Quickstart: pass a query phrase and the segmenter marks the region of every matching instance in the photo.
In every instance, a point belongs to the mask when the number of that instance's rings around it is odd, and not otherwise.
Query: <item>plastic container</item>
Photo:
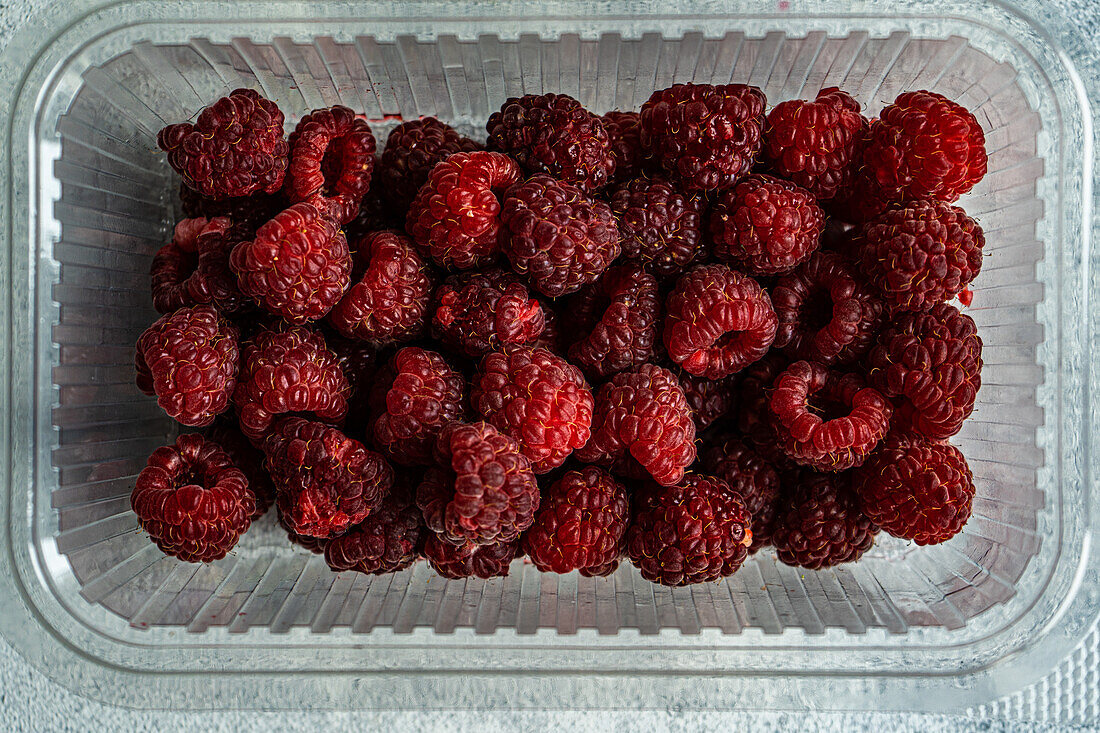
[[[1088,495],[1096,417],[1090,406],[1095,281],[1090,271],[1094,164],[1092,112],[1076,67],[1096,58],[1075,38],[1003,4],[780,3],[759,15],[737,3],[545,3],[536,7],[487,3],[99,3],[81,0],[33,21],[7,50],[0,73],[7,109],[2,162],[0,281],[11,296],[0,304],[4,342],[0,473],[3,477],[0,630],[47,675],[81,693],[128,706],[193,708],[530,707],[628,707],[916,710],[1022,714],[1061,721],[1096,715],[1098,567],[1091,538],[1098,521]],[[172,173],[155,146],[155,133],[237,86],[251,86],[279,102],[292,122],[313,107],[344,103],[370,116],[381,142],[396,118],[433,114],[474,133],[506,96],[545,91],[568,92],[596,111],[637,108],[656,88],[685,81],[756,83],[773,103],[839,84],[874,114],[904,89],[932,88],[972,108],[987,131],[989,175],[961,204],[986,228],[989,253],[970,308],[985,342],[986,365],[977,410],[957,441],[973,466],[979,493],[966,532],[943,546],[921,549],[884,537],[861,562],[818,573],[788,568],[763,551],[727,582],[675,590],[649,585],[626,564],[607,580],[541,574],[517,561],[507,579],[444,581],[423,565],[389,578],[330,573],[320,558],[290,547],[271,519],[252,530],[231,557],[205,567],[165,558],[137,529],[127,496],[148,453],[174,436],[175,425],[132,385],[132,344],[155,315],[149,304],[147,270],[175,217]]]

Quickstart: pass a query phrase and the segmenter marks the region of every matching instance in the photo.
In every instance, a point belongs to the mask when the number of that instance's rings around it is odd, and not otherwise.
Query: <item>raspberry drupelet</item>
[[[399,488],[396,484],[377,509],[343,535],[326,542],[324,549],[326,563],[334,571],[351,571],[377,575],[398,572],[412,566],[416,561],[427,534],[419,509],[415,505],[411,491],[407,487]]]
[[[657,339],[657,323],[660,307],[657,279],[634,263],[610,267],[598,281],[582,290],[570,299],[567,312],[574,339],[568,350],[569,359],[594,379],[601,379],[621,370],[642,364],[653,358]]]
[[[797,479],[797,484],[776,519],[772,542],[776,549],[778,559],[785,564],[815,570],[857,560],[872,546],[878,529],[860,509],[858,497],[852,486],[852,472],[827,474],[823,473],[802,472]]]
[[[482,146],[475,141],[460,134],[450,126],[433,117],[406,121],[396,126],[390,133],[376,169],[378,188],[383,199],[391,206],[405,213],[421,187],[427,180],[432,168],[451,154],[481,150]]]
[[[467,542],[462,545],[455,545],[442,539],[437,535],[431,534],[426,541],[423,552],[426,559],[434,571],[442,577],[450,579],[461,579],[475,577],[485,579],[508,576],[509,566],[519,550],[519,540],[481,544]]]
[[[776,515],[780,504],[780,478],[775,468],[737,436],[732,434],[716,435],[707,445],[701,456],[703,469],[712,475],[726,482],[733,491],[740,495],[751,515],[752,542],[748,549],[751,554],[769,543],[774,529]]]
[[[291,203],[306,201],[316,196],[332,204],[332,210],[339,212],[338,224],[342,226],[353,220],[358,213],[359,203],[369,190],[375,159],[376,142],[369,125],[349,108],[337,105],[330,108],[315,110],[301,119],[289,137],[290,161],[285,183],[286,196]]]
[[[624,258],[640,264],[662,279],[676,275],[706,255],[703,230],[703,213],[707,204],[700,194],[685,194],[678,191],[668,182],[662,179],[636,178],[618,187],[611,196],[610,205],[618,224]]]
[[[545,327],[544,309],[536,299],[532,298],[527,288],[514,274],[497,269],[493,269],[467,275],[451,276],[436,292],[437,305],[432,316],[432,334],[450,348],[477,359],[488,352],[514,347],[534,344]]]

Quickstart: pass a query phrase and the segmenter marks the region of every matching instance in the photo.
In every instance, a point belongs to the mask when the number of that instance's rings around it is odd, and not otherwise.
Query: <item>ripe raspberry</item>
[[[803,472],[798,478],[795,489],[784,509],[776,517],[772,541],[776,549],[778,559],[785,564],[814,570],[856,560],[873,545],[878,528],[859,508],[859,499],[852,485],[852,472],[834,474]]]
[[[814,102],[795,100],[779,103],[768,115],[764,133],[763,154],[778,175],[809,191],[819,201],[829,200],[850,185],[862,161],[862,144],[868,122],[860,113],[860,104],[848,94],[834,87],[819,90]]]
[[[590,437],[594,402],[592,394],[580,370],[563,359],[544,349],[518,348],[507,353],[491,353],[482,358],[477,375],[472,382],[470,399],[473,410],[498,430],[516,440],[522,452],[530,461],[532,471],[537,474],[545,473],[561,465],[575,449],[583,447]]]
[[[774,383],[769,405],[781,449],[797,463],[822,471],[839,471],[861,465],[888,431],[893,410],[886,398],[878,391],[867,386],[859,375],[830,372],[825,366],[813,362],[799,361],[788,367]]]
[[[378,369],[376,347],[364,341],[347,339],[335,333],[329,333],[324,336],[329,349],[335,357],[349,385],[349,390],[346,401],[348,406],[346,418],[343,424],[346,431],[352,434],[361,434],[369,431],[371,421],[370,406],[371,395]]]
[[[616,561],[622,553],[627,526],[630,518],[629,502],[625,488],[608,473],[596,467],[586,467],[580,471],[572,470],[565,473],[548,487],[532,527],[523,535],[523,548],[539,571],[565,574],[574,570],[597,570]]]
[[[527,173],[543,173],[590,194],[599,190],[609,182],[614,172],[615,164],[609,137],[602,118],[589,112],[576,100],[566,95],[546,94],[510,98],[503,104],[500,111],[492,114],[486,124],[489,148],[510,154]]]
[[[786,181],[765,175],[751,175],[722,194],[711,215],[710,227],[714,242],[714,254],[720,260],[740,268],[753,275],[772,275],[785,273],[807,259],[819,246],[824,226],[824,214],[809,192]]]
[[[651,364],[644,364],[627,371],[617,373],[596,392],[591,440],[574,454],[582,462],[613,466],[616,470],[641,468],[660,484],[671,485],[681,482],[685,468],[695,461],[695,429],[691,410],[677,379],[670,371]]]
[[[891,208],[864,225],[859,242],[862,271],[881,289],[890,310],[928,311],[937,304],[952,299],[978,275],[981,269],[985,238],[982,228],[961,209],[938,201],[917,201]]]
[[[898,427],[910,427],[932,439],[945,439],[957,433],[973,409],[977,392],[981,388],[982,342],[973,319],[948,304],[940,304],[926,314],[900,313],[883,331],[868,358],[870,382],[887,396],[901,398],[895,421]]]
[[[406,347],[396,353],[389,364],[375,380],[374,413],[378,415],[373,424],[374,441],[392,460],[402,465],[431,465],[433,443],[445,424],[464,418],[466,382],[464,377],[450,367],[440,354],[415,347]]]
[[[293,203],[306,201],[319,194],[324,199],[336,201],[341,213],[338,224],[343,225],[353,220],[358,213],[359,203],[369,190],[375,159],[376,141],[367,122],[357,117],[351,109],[338,105],[330,108],[316,110],[302,117],[289,138],[290,160],[285,183],[287,198]]]
[[[893,103],[882,110],[879,118],[871,123],[868,143],[865,152],[865,162],[869,173],[890,201],[931,198],[951,203],[972,189],[985,175],[987,166],[984,134],[978,121],[968,110],[940,95],[926,91],[904,92]]]
[[[327,538],[320,538],[297,534],[283,518],[279,516],[279,520],[280,527],[286,531],[288,541],[293,544],[301,547],[313,554],[323,554],[329,541]]]
[[[564,335],[560,330],[560,323],[561,317],[549,301],[543,300],[540,303],[544,316],[544,327],[541,334],[529,346],[537,348],[543,348],[560,356],[566,356],[567,348]]]
[[[138,340],[135,361],[138,387],[146,394],[157,396],[158,403],[169,416],[184,425],[199,427],[210,425],[216,416],[226,410],[237,381],[239,358],[238,329],[220,316],[212,306],[184,307],[171,314],[163,316],[141,334]]]
[[[754,449],[777,469],[794,467],[793,463],[779,447],[774,424],[769,406],[773,385],[778,376],[793,362],[777,350],[772,350],[762,359],[751,365],[738,375],[739,384],[735,399],[736,411],[736,427]]]
[[[201,218],[212,219],[225,216],[230,219],[234,228],[253,235],[257,228],[288,206],[279,192],[269,194],[258,192],[245,196],[221,199],[214,199],[203,196],[182,182],[177,190],[183,213],[185,218]]]
[[[424,555],[432,569],[442,577],[452,579],[460,579],[476,577],[485,579],[508,576],[510,563],[515,557],[519,548],[519,540],[478,545],[469,541],[459,547],[442,539],[432,533],[425,542]]]
[[[245,346],[239,378],[233,398],[238,410],[242,432],[254,442],[260,441],[270,428],[275,416],[282,413],[312,413],[318,420],[335,422],[343,419],[347,411],[348,382],[335,355],[328,348],[322,335],[303,327],[288,327],[282,331],[261,331]]]
[[[751,516],[742,499],[722,480],[714,477],[692,474],[673,486],[661,487],[647,484],[636,495],[632,521],[627,534],[627,552],[644,579],[667,586],[679,586],[714,581],[732,574],[744,563],[753,535],[750,526]]]
[[[666,302],[666,317],[663,330],[663,341],[670,358],[688,373],[710,379],[717,379],[731,375],[764,356],[773,342],[778,322],[769,297],[754,280],[722,265],[702,265],[680,277]]]
[[[454,276],[442,285],[436,295],[438,305],[432,317],[432,334],[448,346],[473,358],[508,347],[532,344],[543,331],[545,324],[544,310],[538,301],[531,298],[527,288],[515,275],[498,270],[489,270],[466,276]]]
[[[609,206],[604,202],[588,198],[581,189],[539,173],[510,188],[506,193],[501,211],[501,221],[509,236],[503,246],[504,252],[516,272],[528,278],[536,290],[550,298],[574,292],[586,284],[594,282],[620,253],[619,232]]]
[[[862,167],[848,186],[838,192],[832,200],[822,202],[833,221],[837,220],[856,225],[860,225],[878,216],[889,206],[890,202],[872,178],[867,177],[866,167]]]
[[[440,267],[452,269],[468,269],[490,264],[500,250],[503,233],[499,195],[519,179],[519,168],[511,158],[499,153],[477,151],[469,153],[456,153],[435,166],[409,207],[406,228],[422,255],[428,256]]]
[[[771,299],[779,322],[774,345],[785,350],[794,359],[813,361],[826,365],[851,362],[865,354],[874,341],[883,319],[883,303],[857,271],[838,255],[828,252],[815,252],[808,261],[780,279],[771,292]]]
[[[263,448],[276,493],[280,515],[292,532],[310,537],[327,538],[341,535],[350,527],[361,522],[376,509],[389,491],[393,481],[393,470],[380,454],[367,450],[362,444],[330,426],[296,417],[280,419],[264,439]]]
[[[198,262],[197,253],[197,241],[199,233],[211,223],[206,218],[190,218],[179,221],[174,228],[173,241],[162,247],[154,256],[150,270],[152,300],[155,309],[162,314],[170,313],[182,307],[198,304],[191,292],[191,282],[195,277]]]
[[[346,239],[336,222],[311,203],[304,202],[293,205],[259,228],[253,241],[240,243],[231,252],[230,265],[238,277],[241,290],[261,304],[264,308],[294,324],[300,324],[321,318],[340,300],[349,285],[351,261]]]
[[[610,151],[615,163],[614,173],[612,177],[612,183],[627,181],[639,175],[645,167],[652,162],[649,154],[642,146],[640,120],[640,113],[632,111],[611,111],[601,116],[608,135]]]
[[[458,546],[470,542],[480,545],[515,542],[532,523],[539,504],[539,490],[529,462],[515,441],[484,422],[469,424],[453,422],[443,428],[436,441],[437,466],[429,469],[417,490],[417,504],[423,512],[427,527],[447,542]]]
[[[158,133],[158,146],[167,153],[170,166],[182,176],[184,183],[204,196],[215,199],[247,196],[255,192],[274,193],[281,187],[286,172],[289,148],[283,132],[283,114],[274,103],[250,89],[237,89],[201,111],[195,123],[170,124]]]
[[[251,444],[239,429],[235,419],[227,414],[216,421],[205,433],[205,438],[221,447],[229,457],[233,464],[243,472],[254,495],[254,511],[250,519],[254,521],[264,514],[274,501],[274,488],[270,477],[263,464],[264,458],[263,453]]]
[[[390,204],[384,200],[379,190],[379,186],[375,185],[360,202],[359,211],[355,218],[344,227],[345,235],[350,247],[354,243],[360,242],[369,234],[386,230],[404,232],[404,226],[407,208],[397,210]]]
[[[705,255],[702,218],[706,203],[704,198],[698,194],[688,195],[679,192],[669,183],[661,179],[638,178],[623,184],[615,190],[610,199],[611,209],[617,219],[623,253],[627,260],[639,263],[661,278],[678,274]]]
[[[674,180],[679,180],[685,192],[726,190],[749,172],[760,149],[766,100],[765,95],[756,87],[739,84],[715,86],[707,84],[678,84],[654,93],[640,110],[642,145],[655,156],[660,164]]]
[[[356,248],[356,260],[362,263],[363,273],[328,315],[328,321],[345,337],[365,340],[380,344],[411,340],[423,332],[432,288],[427,267],[415,251],[410,239],[395,232],[378,232],[367,236]]]
[[[382,197],[392,206],[405,212],[421,187],[427,180],[432,168],[451,154],[482,150],[482,146],[475,141],[461,135],[450,126],[433,117],[405,121],[390,132],[377,169],[377,179]]]
[[[748,552],[753,553],[769,543],[773,532],[780,499],[780,479],[775,469],[755,451],[748,447],[739,437],[729,434],[716,437],[702,455],[702,463],[704,470],[725,482],[741,497],[751,515],[752,539]]]
[[[420,512],[413,500],[413,494],[407,489],[399,491],[396,486],[378,508],[359,524],[353,527],[345,534],[329,541],[324,548],[325,559],[330,568],[337,572],[350,570],[367,574],[379,575],[401,571],[413,565],[419,557],[419,549],[427,535]]]
[[[656,278],[635,264],[610,267],[599,280],[578,293],[568,304],[568,320],[575,339],[568,351],[569,358],[595,379],[601,379],[619,371],[647,362],[653,357],[657,336],[656,323],[660,306]]]
[[[736,378],[732,376],[714,380],[696,376],[681,371],[677,376],[693,415],[697,433],[701,433],[717,420],[732,410],[736,402]]]
[[[213,304],[223,313],[229,313],[245,308],[246,301],[228,264],[229,250],[246,236],[239,227],[234,227],[226,216],[212,219],[194,218],[181,220],[176,226],[172,242],[160,249],[153,258],[151,269],[151,288],[154,307],[161,313],[170,313],[182,307],[203,304]]]
[[[139,475],[130,498],[131,507],[137,516],[141,526],[164,553],[188,562],[211,562],[222,558],[236,545],[239,538],[249,528],[254,510],[254,495],[243,472],[235,466],[221,447],[197,434],[179,435],[174,444],[156,449]]]

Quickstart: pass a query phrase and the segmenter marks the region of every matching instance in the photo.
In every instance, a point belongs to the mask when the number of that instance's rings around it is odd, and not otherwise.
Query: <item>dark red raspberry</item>
[[[774,383],[769,404],[780,448],[795,462],[822,471],[839,471],[861,465],[886,434],[889,428],[893,410],[887,399],[878,391],[867,386],[859,375],[830,372],[827,367],[813,362],[799,361],[788,367]]]
[[[901,399],[894,421],[898,427],[909,427],[933,439],[944,439],[957,433],[973,409],[977,392],[981,388],[982,351],[983,344],[973,319],[948,304],[940,304],[926,314],[901,313],[883,331],[868,358],[870,382],[886,395]]]
[[[303,327],[288,327],[282,331],[261,331],[245,346],[237,386],[232,398],[238,409],[242,432],[253,441],[259,441],[270,428],[276,415],[284,413],[312,413],[318,420],[336,422],[343,419],[347,411],[348,382],[334,353],[329,350],[322,335]]]
[[[230,416],[222,416],[205,433],[206,439],[219,445],[228,455],[235,466],[242,470],[254,495],[254,511],[251,518],[254,521],[265,513],[274,501],[274,487],[264,465],[264,455],[240,431],[235,419]]]
[[[652,163],[649,153],[642,147],[641,136],[640,113],[632,111],[611,111],[601,116],[608,135],[611,154],[615,162],[614,172],[612,182],[622,182],[637,177],[648,164]]]
[[[917,435],[892,433],[879,450],[856,472],[854,484],[860,498],[862,511],[877,525],[894,536],[915,541],[919,545],[940,544],[960,532],[970,517],[975,488],[971,471],[962,453],[952,445]]]
[[[213,219],[195,218],[182,220],[176,226],[172,242],[159,250],[154,257],[151,269],[151,287],[154,307],[161,313],[169,313],[182,307],[203,304],[214,304],[223,315],[245,308],[246,300],[238,286],[237,279],[229,266],[229,253],[236,244],[248,237],[241,228],[234,226],[228,217],[218,217]]]
[[[432,168],[451,154],[482,150],[481,144],[460,134],[448,125],[433,117],[427,117],[401,123],[390,132],[377,169],[378,188],[383,198],[393,207],[406,211],[421,187],[427,180]]]
[[[715,191],[729,188],[741,177],[748,174],[761,147],[766,99],[761,89],[746,85],[677,84],[669,88],[654,92],[641,109],[642,142],[672,178],[679,181],[685,191]]]
[[[231,224],[228,218],[215,218],[197,235],[196,246],[198,257],[196,270],[188,281],[188,289],[197,303],[211,303],[223,314],[236,314],[253,308],[253,303],[240,289],[239,279],[230,264],[232,253],[238,244],[251,239],[253,235],[247,227]]]
[[[407,341],[423,333],[432,287],[427,267],[416,252],[411,241],[403,235],[395,232],[378,232],[367,236],[356,248],[356,260],[362,264],[364,272],[329,313],[328,320],[344,337],[361,339],[379,344]]]
[[[296,417],[280,419],[264,439],[263,448],[276,492],[279,514],[292,532],[310,537],[327,538],[338,536],[362,521],[378,507],[393,483],[393,470],[381,455],[368,450],[362,444],[330,426]]]
[[[156,449],[139,475],[130,498],[131,507],[137,516],[141,526],[164,553],[188,562],[211,562],[222,558],[236,545],[239,538],[249,528],[254,510],[255,497],[243,472],[235,466],[221,447],[197,434],[179,435],[174,444]]]
[[[533,344],[545,327],[544,310],[537,300],[531,298],[528,289],[515,275],[499,270],[489,270],[466,276],[454,276],[441,286],[436,295],[438,304],[432,318],[432,331],[434,336],[450,347],[474,358],[503,348]]]
[[[249,89],[238,89],[202,110],[195,123],[171,124],[160,131],[157,138],[158,146],[167,153],[170,166],[182,176],[185,184],[207,197],[217,199],[247,196],[255,192],[274,193],[281,187],[287,169],[288,145],[284,137],[282,113],[275,104]]]
[[[419,557],[419,550],[427,535],[419,509],[415,505],[411,491],[395,487],[378,508],[359,524],[353,527],[345,534],[327,542],[324,549],[325,559],[330,568],[337,572],[350,570],[363,573],[379,575],[401,571],[413,565]]]
[[[239,360],[238,329],[220,316],[214,308],[208,305],[183,308],[162,317],[142,333],[138,340],[135,361],[138,387],[148,395],[156,395],[158,403],[169,416],[184,425],[199,427],[210,425],[216,416],[227,409],[237,381]]]
[[[887,198],[892,201],[931,198],[951,203],[969,191],[984,177],[987,167],[984,133],[976,118],[965,108],[938,94],[926,91],[904,92],[871,123],[868,143],[864,155],[866,167],[864,175],[872,178]]]
[[[688,403],[691,408],[697,432],[700,433],[733,409],[736,403],[737,384],[734,376],[713,380],[692,375],[681,371],[677,375]]]
[[[791,100],[776,105],[768,115],[764,134],[763,157],[768,160],[777,175],[807,190],[819,201],[832,199],[837,193],[849,187],[862,161],[862,146],[868,122],[860,113],[860,104],[849,95],[834,86],[818,92],[815,101]]]
[[[290,159],[285,185],[287,197],[292,203],[306,201],[318,195],[324,199],[338,202],[336,208],[341,211],[338,225],[348,224],[358,213],[359,203],[369,190],[375,159],[376,141],[367,122],[359,117],[349,108],[337,105],[330,108],[316,110],[302,117],[289,137]]]
[[[581,189],[539,173],[510,188],[506,193],[501,211],[501,221],[509,236],[503,244],[504,252],[516,272],[528,278],[536,290],[550,298],[574,292],[586,284],[594,282],[620,253],[619,232],[609,206],[605,202],[588,198]]]
[[[345,237],[335,221],[311,203],[304,202],[293,205],[259,228],[254,240],[240,243],[231,252],[230,265],[238,277],[241,290],[269,311],[292,323],[299,324],[318,319],[327,314],[347,290],[350,280],[351,258]]]
[[[839,256],[848,263],[853,263],[858,267],[860,256],[856,240],[861,228],[836,219],[831,218],[827,220],[825,228],[822,234],[820,252],[830,252]]]
[[[701,457],[704,470],[727,483],[732,490],[739,494],[751,515],[752,541],[748,552],[754,552],[770,543],[780,502],[780,478],[774,467],[735,435],[727,434],[716,437],[703,452]]]
[[[610,197],[610,206],[617,220],[625,259],[640,263],[659,277],[665,278],[679,273],[705,255],[702,220],[706,200],[699,194],[686,195],[676,190],[671,184],[661,179],[638,178],[623,184]]]
[[[596,467],[586,467],[579,471],[568,471],[550,485],[546,491],[533,525],[523,536],[523,549],[539,571],[565,574],[574,570],[599,571],[618,560],[624,548],[625,534],[630,517],[629,501],[625,488],[608,473]]]
[[[780,279],[771,292],[771,299],[779,322],[774,345],[785,350],[792,358],[813,361],[826,365],[851,362],[865,354],[874,341],[883,320],[883,304],[877,294],[864,280],[857,270],[838,255],[828,252],[817,252],[806,262]]]
[[[617,470],[623,467],[644,469],[657,482],[666,485],[679,484],[687,467],[694,462],[696,455],[693,416],[678,380],[670,371],[650,363],[616,374],[596,392],[591,440],[574,454],[582,462],[612,466]]]
[[[983,229],[960,208],[937,201],[917,201],[891,208],[864,225],[858,243],[863,271],[882,292],[891,310],[928,311],[937,304],[951,299],[974,280],[981,270],[985,240]]]
[[[532,523],[539,504],[540,496],[534,473],[516,441],[483,422],[469,424],[454,422],[443,428],[436,441],[437,466],[429,469],[417,490],[417,504],[423,512],[427,527],[447,541],[457,546],[470,542],[480,545],[515,542]]]
[[[601,379],[614,373],[647,362],[653,357],[657,334],[656,324],[660,307],[657,280],[635,264],[610,267],[600,279],[580,292],[570,300],[567,313],[573,340],[568,352],[569,358],[593,378]]]
[[[545,300],[540,302],[544,316],[544,328],[538,337],[530,346],[544,349],[565,357],[567,350],[565,336],[561,331],[561,318],[550,302]]]
[[[814,570],[856,560],[872,546],[878,529],[859,507],[859,499],[852,486],[852,472],[838,473],[823,473],[803,472],[798,476],[796,487],[777,516],[772,539],[779,560],[785,564]]]
[[[752,540],[751,516],[742,499],[723,480],[714,477],[695,474],[686,477],[676,485],[663,487],[646,484],[635,497],[632,521],[627,533],[627,552],[644,579],[667,586],[679,586],[714,581],[732,574],[744,563]]]
[[[774,424],[769,406],[773,384],[778,377],[791,363],[790,359],[777,350],[772,350],[762,359],[751,365],[738,375],[738,387],[735,401],[737,429],[755,450],[778,470],[791,467],[795,465],[779,447]]]
[[[279,516],[279,525],[286,531],[288,541],[293,544],[301,547],[313,554],[324,554],[325,548],[329,541],[327,538],[320,538],[297,534],[283,518]]]
[[[452,579],[463,579],[471,577],[477,577],[485,579],[507,576],[511,562],[515,557],[519,548],[519,540],[478,545],[470,541],[458,547],[433,534],[428,537],[424,549],[424,555],[432,569],[442,577]]]
[[[155,309],[162,314],[170,313],[182,307],[199,304],[193,294],[192,280],[196,279],[198,260],[197,246],[198,234],[212,223],[204,218],[189,218],[180,221],[175,225],[172,242],[164,246],[155,254],[150,268],[152,300]]]
[[[471,406],[485,421],[515,440],[537,474],[545,473],[561,465],[575,449],[583,447],[590,437],[594,402],[592,394],[580,370],[563,359],[544,349],[517,348],[506,353],[490,353],[482,359],[478,372],[471,384]]]
[[[610,144],[610,140],[602,118],[589,112],[576,100],[566,95],[544,94],[510,98],[503,104],[500,111],[492,114],[486,124],[489,148],[509,154],[529,173],[544,173],[590,194],[596,192],[610,181],[615,169],[615,161]]]
[[[177,191],[184,217],[213,219],[220,217],[230,218],[234,228],[253,235],[257,228],[284,209],[287,205],[280,192],[272,194],[257,192],[247,196],[219,199],[206,198],[182,182]]]
[[[346,238],[350,246],[361,241],[369,234],[386,230],[404,232],[404,226],[407,209],[396,210],[393,206],[384,200],[379,190],[379,185],[374,185],[360,203],[359,211],[355,218],[344,227]]]
[[[377,445],[395,462],[404,465],[431,465],[433,444],[445,424],[464,418],[466,385],[465,378],[450,367],[440,354],[415,347],[406,347],[397,352],[375,380],[375,418],[372,431]]]
[[[503,233],[499,195],[519,179],[519,168],[511,158],[499,153],[476,151],[469,153],[455,153],[431,169],[427,182],[420,189],[409,208],[406,229],[415,242],[422,255],[430,257],[438,266],[451,269],[471,269],[491,263],[500,251]]]
[[[716,380],[731,375],[764,356],[773,342],[778,322],[769,297],[754,280],[722,265],[704,265],[697,267],[680,277],[666,302],[663,341],[670,358],[688,373]]]
[[[745,178],[721,196],[711,214],[710,228],[714,241],[714,253],[717,258],[755,275],[774,275],[790,271],[818,249],[825,221],[823,212],[809,192],[786,181],[766,175],[753,175]]]
[[[349,386],[347,398],[347,413],[343,429],[352,434],[369,433],[371,421],[370,406],[371,395],[379,368],[377,361],[378,353],[375,346],[367,342],[345,338],[335,333],[327,333],[324,337],[329,349],[336,358]]]

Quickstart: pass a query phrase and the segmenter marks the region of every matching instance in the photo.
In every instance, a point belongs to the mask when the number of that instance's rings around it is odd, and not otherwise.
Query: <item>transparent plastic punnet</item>
[[[1092,143],[1090,114],[1069,62],[1036,25],[1000,6],[979,17],[915,10],[869,17],[853,12],[748,16],[703,3],[671,11],[656,4],[557,4],[529,10],[435,4],[301,6],[141,2],[97,8],[14,43],[4,68],[17,67],[4,171],[11,225],[0,280],[10,286],[7,416],[5,566],[15,584],[0,592],[0,628],[25,655],[76,690],[129,705],[197,707],[640,706],[974,710],[1043,678],[1095,628],[1096,565],[1088,541],[1094,521],[1086,496],[1091,425],[1087,360]],[[595,111],[638,108],[654,90],[682,81],[756,84],[772,104],[836,85],[852,93],[872,116],[904,89],[933,89],[973,109],[986,131],[990,173],[960,204],[985,227],[988,254],[969,309],[985,342],[983,384],[974,415],[955,441],[969,459],[978,486],[973,516],[963,533],[941,547],[919,548],[884,536],[860,562],[816,573],[783,566],[765,549],[726,581],[678,590],[650,585],[626,563],[610,578],[545,575],[517,560],[506,579],[445,581],[423,565],[383,578],[331,573],[321,558],[289,544],[269,513],[224,561],[198,566],[163,556],[137,528],[127,497],[150,451],[172,440],[179,428],[133,385],[133,342],[151,320],[148,266],[178,217],[177,180],[155,145],[156,133],[237,87],[253,87],[282,106],[289,126],[312,108],[342,103],[366,114],[380,141],[398,120],[433,114],[482,139],[484,119],[508,96],[554,91],[570,94]]]

